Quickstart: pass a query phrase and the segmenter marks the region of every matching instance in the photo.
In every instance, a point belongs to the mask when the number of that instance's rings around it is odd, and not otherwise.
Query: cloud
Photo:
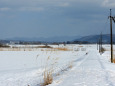
[[[104,0],[104,3],[103,1],[102,6],[107,7],[111,7],[115,8],[115,0]]]
[[[13,8],[3,7],[5,8],[0,8],[0,11],[14,11],[18,10],[19,11],[43,11],[45,9],[42,7],[19,7]]]
[[[21,36],[21,35],[30,37],[32,33],[33,36],[45,36],[58,35],[62,35],[65,31],[67,32],[63,35],[74,34],[78,34],[80,35],[89,33],[89,30],[92,34],[94,31],[97,35],[96,29],[97,30],[98,27],[101,31],[102,25],[103,27],[103,22],[108,15],[106,17],[106,13],[108,12],[105,11],[107,6],[110,5],[115,2],[114,0],[0,0],[0,7],[7,7],[5,8],[0,8],[0,13],[1,18],[0,20],[1,24],[1,28],[5,28],[1,32],[4,32],[6,34],[5,32],[10,32],[11,32],[9,36]],[[24,32],[22,33],[20,29],[27,31],[28,31],[28,33]],[[4,37],[1,35],[2,33],[1,33],[0,36],[0,37]],[[102,3],[103,5],[105,7],[102,7]],[[18,29],[19,31],[19,32],[17,31]],[[60,32],[61,30],[62,34]],[[5,38],[6,35],[5,35],[4,35]],[[50,33],[55,33],[53,34]]]
[[[11,8],[5,7],[4,8],[0,8],[0,11],[7,11],[11,10]]]
[[[64,7],[68,7],[69,5],[69,3],[65,2],[67,3],[63,3],[59,4],[59,6]]]
[[[18,9],[20,10],[18,11],[43,11],[45,9],[41,7],[22,7]]]
[[[84,4],[83,5],[85,6],[87,4],[96,4],[101,2],[103,0],[95,0],[97,1],[91,0],[0,0],[0,6],[7,6],[13,9],[19,10],[18,9],[22,11],[41,11],[48,8],[52,8],[51,9],[59,7],[70,7],[71,6],[72,8],[73,4],[75,6]]]

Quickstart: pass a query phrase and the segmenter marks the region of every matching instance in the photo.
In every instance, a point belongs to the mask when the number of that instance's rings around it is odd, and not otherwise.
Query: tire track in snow
[[[113,86],[115,85],[111,82],[110,77],[110,76],[102,62],[99,58],[99,56],[97,56],[99,62],[101,66],[104,71],[106,76],[105,77],[105,78],[107,82],[108,84],[109,82],[109,86]]]
[[[80,86],[103,86],[101,85],[106,86],[114,86],[110,79],[110,75],[108,73],[105,69],[104,65],[103,64],[100,60],[99,56],[98,56],[96,51],[94,50],[91,51],[87,54],[89,55],[85,55],[80,58],[76,60],[75,59],[76,64],[74,68],[71,70],[70,69],[71,73],[69,74],[68,72],[68,80],[70,77],[71,79],[74,74],[75,78],[75,80],[73,76],[73,78],[74,82],[73,80],[74,85],[70,85],[73,86],[75,85]],[[67,82],[67,80],[63,81],[66,82]],[[63,82],[62,84],[64,84]],[[60,84],[59,86],[61,86]],[[69,86],[68,84],[67,86]]]
[[[94,71],[94,70],[100,73],[101,73],[103,74],[99,74],[93,75],[96,77],[97,76],[103,79],[99,79],[102,80],[103,80],[104,77],[105,82],[104,80],[103,83],[107,83],[104,85],[114,86],[112,82],[110,80],[110,76],[108,72],[106,70],[103,64],[100,60],[98,54],[97,56],[96,51],[92,50],[94,51],[90,51],[89,53],[90,54],[85,57],[83,58],[85,59],[81,58],[82,60],[79,65],[77,65],[76,69],[79,68],[81,69],[80,79],[81,77],[84,82],[81,83],[87,83],[85,81],[88,81],[85,79],[88,79],[86,78],[90,76],[87,75],[89,69],[89,71],[92,75]],[[97,81],[99,84],[98,80]],[[77,61],[79,61],[78,59]],[[94,57],[96,58],[93,58]]]
[[[76,66],[78,67],[87,60],[88,56],[88,53],[86,56],[86,54],[82,56],[75,60],[74,62],[76,62]]]

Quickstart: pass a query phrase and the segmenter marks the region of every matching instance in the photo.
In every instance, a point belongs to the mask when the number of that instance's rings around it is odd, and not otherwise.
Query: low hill
[[[86,41],[92,43],[97,43],[98,39],[99,41],[100,35],[88,35],[90,36],[85,36],[78,39],[73,40],[76,41],[82,41],[80,42]],[[102,38],[103,43],[110,43],[110,35],[108,34],[104,34],[103,33]],[[113,42],[115,42],[115,33],[113,36]]]

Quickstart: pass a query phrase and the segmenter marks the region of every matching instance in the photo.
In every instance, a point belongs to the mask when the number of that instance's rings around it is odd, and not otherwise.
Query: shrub
[[[10,46],[3,44],[0,43],[0,47],[10,47]]]
[[[100,50],[101,53],[103,53],[107,50],[106,49],[102,47]]]
[[[101,50],[103,52],[107,51],[105,49],[105,48],[102,47]]]

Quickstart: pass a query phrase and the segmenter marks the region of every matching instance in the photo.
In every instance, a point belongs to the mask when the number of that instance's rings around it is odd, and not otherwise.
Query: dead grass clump
[[[47,61],[50,59],[50,56],[48,56]]]
[[[109,49],[105,49],[105,51],[112,51]],[[114,49],[113,51],[115,51]]]
[[[67,48],[55,48],[56,50],[65,51],[69,51],[69,49]]]
[[[105,49],[106,51],[110,51],[110,49]]]
[[[115,63],[115,59],[113,59],[113,63]]]
[[[3,51],[5,49],[1,48],[0,47],[0,51]]]
[[[39,46],[36,48],[53,48],[50,46]]]
[[[45,70],[43,75],[43,79],[44,81],[41,86],[45,86],[51,84],[53,81],[52,71]]]
[[[106,49],[102,47],[100,51],[100,52],[104,53],[106,50]]]
[[[71,62],[68,64],[68,68],[71,69],[73,66],[73,62]]]
[[[44,49],[41,49],[41,51],[44,51]]]
[[[113,56],[114,60],[113,58],[113,63],[115,63],[115,55]]]
[[[84,47],[82,46],[77,46],[80,47]]]

